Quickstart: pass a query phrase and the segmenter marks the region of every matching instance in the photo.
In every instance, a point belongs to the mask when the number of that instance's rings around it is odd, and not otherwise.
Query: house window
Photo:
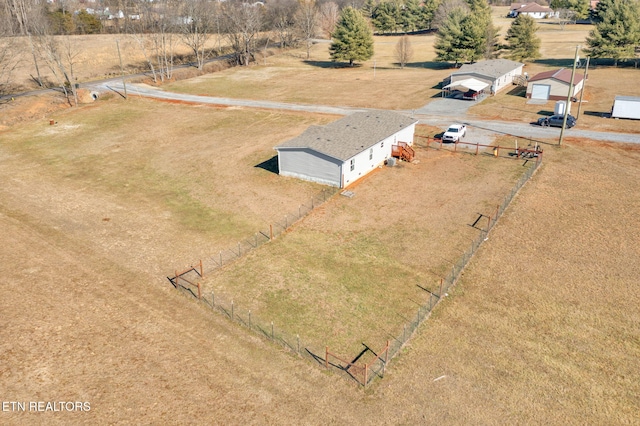
[[[384,146],[384,142],[381,142],[380,147],[381,148],[385,147]]]
[[[350,162],[350,171],[354,171],[355,165],[355,159],[351,159]]]
[[[369,160],[372,160],[373,156],[373,148],[371,148],[369,154]]]

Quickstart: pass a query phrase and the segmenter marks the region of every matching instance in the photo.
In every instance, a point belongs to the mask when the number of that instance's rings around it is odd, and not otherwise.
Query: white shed
[[[373,170],[391,156],[392,145],[403,142],[413,145],[416,120],[392,111],[373,110],[362,112],[357,112],[324,126],[312,126],[299,136],[275,147],[278,153],[279,174],[342,188],[346,187]]]
[[[611,116],[614,118],[621,118],[640,119],[640,97],[624,96],[616,96],[613,104]]]
[[[472,78],[484,82],[490,87],[491,93],[496,93],[508,86],[513,84],[514,77],[521,75],[524,64],[506,59],[495,59],[482,61],[471,64],[465,64],[461,66],[459,70],[451,74],[450,79],[450,83],[454,83],[463,80]]]

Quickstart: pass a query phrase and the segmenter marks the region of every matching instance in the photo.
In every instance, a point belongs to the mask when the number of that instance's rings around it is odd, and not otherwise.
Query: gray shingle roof
[[[308,148],[339,160],[345,161],[418,121],[392,111],[372,110],[371,111],[357,112],[324,126],[311,126],[300,135],[282,144],[275,147],[276,150],[290,148]]]
[[[452,73],[451,75],[464,75],[470,73],[474,73],[495,79],[502,76],[515,69],[523,65],[523,63],[513,61],[505,59],[497,59],[493,60],[487,60],[478,62],[471,64],[463,64],[458,71]]]

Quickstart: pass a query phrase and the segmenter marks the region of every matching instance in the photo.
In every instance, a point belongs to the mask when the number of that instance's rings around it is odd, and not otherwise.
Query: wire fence
[[[212,272],[225,265],[236,260],[249,252],[270,241],[283,233],[293,225],[293,224],[307,215],[316,208],[321,205],[340,190],[336,188],[334,189],[324,189],[319,193],[313,196],[307,201],[299,205],[298,209],[287,214],[283,218],[276,220],[266,228],[260,230],[250,237],[238,242],[235,246],[222,250],[218,253],[208,258],[202,260],[181,272],[176,271],[173,277],[166,277],[174,284],[176,278],[186,278],[194,272],[201,277]]]
[[[415,317],[403,326],[402,331],[391,339],[381,351],[375,353],[368,347],[358,356],[350,361],[329,351],[328,346],[321,350],[302,340],[298,334],[293,335],[284,331],[273,321],[264,321],[249,310],[245,310],[223,295],[214,293],[203,294],[200,282],[186,277],[191,274],[202,276],[204,269],[203,263],[191,267],[169,279],[173,286],[184,293],[197,299],[211,310],[221,314],[240,325],[281,346],[296,355],[326,368],[337,369],[361,385],[366,386],[377,378],[383,377],[387,366],[411,338],[417,329],[429,316],[433,310],[457,281],[461,273],[481,245],[522,186],[529,180],[542,162],[542,155],[535,158],[511,190],[491,214],[487,215],[486,225],[468,248],[452,267],[445,277],[440,280],[437,292],[430,292],[428,301],[418,307]],[[220,258],[212,261],[212,270],[239,257],[247,251],[257,247],[285,231],[296,221],[303,217],[329,198],[329,192],[324,192],[310,200],[308,204],[301,205],[297,213],[288,215],[280,222],[276,222],[270,227],[269,232],[261,231],[252,239],[239,243],[237,250],[227,250],[228,254],[221,252]],[[365,362],[365,357],[359,358],[367,352],[371,352],[375,357]]]
[[[388,350],[388,360],[378,359],[369,367],[371,373],[367,383],[383,375],[385,365],[395,357],[412,336],[416,330],[429,316],[432,311],[457,281],[464,269],[483,242],[487,240],[488,233],[495,225],[522,186],[529,180],[542,162],[540,156],[531,162],[529,167],[496,208],[496,210],[487,215],[486,227],[481,229],[479,234],[463,254],[453,266],[446,276],[440,280],[438,293],[430,293],[428,302],[418,308],[414,319],[404,325],[402,332],[391,340]]]

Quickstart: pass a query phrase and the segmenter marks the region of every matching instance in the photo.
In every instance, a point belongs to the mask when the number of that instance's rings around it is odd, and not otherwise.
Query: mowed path
[[[545,153],[545,164],[517,196],[448,299],[424,325],[406,350],[391,364],[386,378],[366,390],[286,353],[174,292],[169,285],[159,286],[153,274],[114,263],[90,243],[70,244],[68,236],[20,203],[19,193],[0,198],[0,226],[3,232],[0,270],[4,279],[0,301],[0,373],[3,401],[89,401],[90,413],[30,413],[0,412],[1,424],[44,423],[48,424],[99,423],[327,424],[496,424],[513,423],[588,424],[636,423],[640,409],[640,364],[640,286],[640,247],[639,150],[576,144],[569,141],[566,147]],[[2,155],[0,179],[4,182],[27,166]],[[46,178],[35,171],[31,176],[21,173],[25,185],[41,185]]]

